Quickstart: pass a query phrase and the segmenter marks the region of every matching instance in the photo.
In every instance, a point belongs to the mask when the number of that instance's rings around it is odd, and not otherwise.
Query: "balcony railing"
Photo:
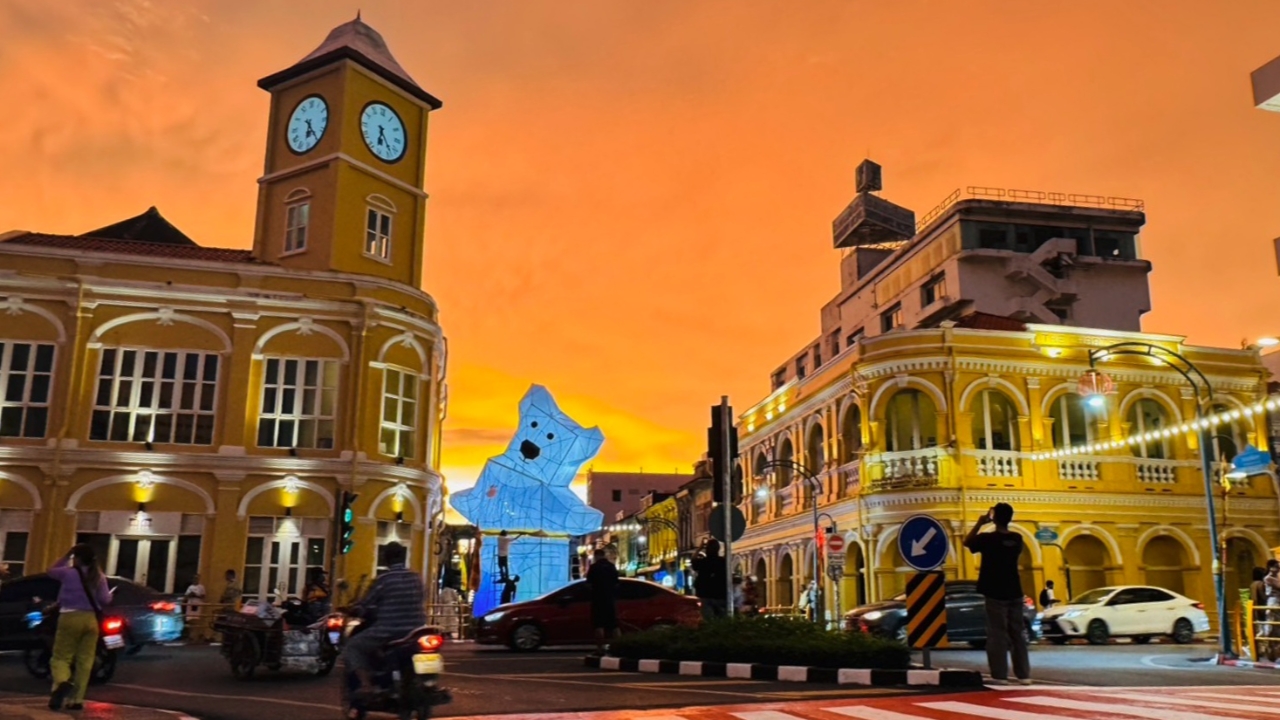
[[[881,490],[932,487],[938,486],[939,474],[938,456],[940,452],[936,447],[908,451],[882,453],[869,457],[869,464],[881,466],[882,472],[871,483],[871,490]]]
[[[979,476],[984,477],[1006,478],[1021,477],[1022,473],[1021,461],[1024,454],[1016,451],[984,450],[978,450],[969,453],[976,457]]]
[[[1080,481],[1095,481],[1100,479],[1100,459],[1089,457],[1069,457],[1058,459],[1058,466],[1059,478],[1063,480]]]
[[[1138,480],[1143,483],[1160,484],[1172,484],[1177,482],[1177,468],[1187,464],[1181,461],[1173,460],[1135,458]]]
[[[777,492],[779,512],[780,515],[789,515],[797,510],[796,486],[792,484],[781,489]]]
[[[842,496],[851,496],[855,495],[859,492],[861,483],[861,463],[858,459],[836,468],[836,477],[839,491]]]

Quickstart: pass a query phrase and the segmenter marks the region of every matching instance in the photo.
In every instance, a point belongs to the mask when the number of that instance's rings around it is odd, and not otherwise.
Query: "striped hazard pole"
[[[930,668],[930,648],[939,647],[948,647],[945,594],[945,575],[941,572],[920,572],[911,577],[907,584],[907,638],[909,647],[923,650],[923,662],[926,669]]]

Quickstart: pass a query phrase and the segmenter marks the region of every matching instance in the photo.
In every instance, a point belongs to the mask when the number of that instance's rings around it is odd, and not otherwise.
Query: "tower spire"
[[[356,17],[356,21],[361,21],[361,10],[359,9],[358,8]]]

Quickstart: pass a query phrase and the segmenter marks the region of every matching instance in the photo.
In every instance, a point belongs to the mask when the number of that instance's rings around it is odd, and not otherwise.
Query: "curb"
[[[585,666],[610,671],[671,674],[753,680],[875,686],[929,686],[953,688],[980,688],[985,686],[981,672],[964,670],[932,670],[914,669],[898,670],[876,669],[823,668],[807,666],[780,666],[757,664],[637,659],[589,656],[584,659]]]
[[[1239,659],[1218,659],[1217,664],[1226,666],[1256,669],[1275,670],[1280,669],[1280,664],[1267,661],[1258,661]]]

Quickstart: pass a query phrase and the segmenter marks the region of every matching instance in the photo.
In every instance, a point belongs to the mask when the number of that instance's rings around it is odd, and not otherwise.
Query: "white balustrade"
[[[883,466],[881,478],[873,482],[873,487],[877,489],[888,489],[912,487],[927,487],[936,486],[938,481],[938,451],[935,447],[918,450],[884,453],[874,456],[871,462]]]
[[[978,475],[984,477],[1012,478],[1021,476],[1021,453],[1013,451],[981,450],[973,452],[977,459]]]
[[[1099,469],[1100,465],[1098,459],[1083,457],[1059,458],[1058,463],[1059,479],[1077,481],[1075,480],[1094,481],[1099,479]]]
[[[1138,478],[1140,482],[1158,484],[1171,484],[1177,482],[1176,469],[1179,463],[1175,461],[1150,459],[1136,459]]]

